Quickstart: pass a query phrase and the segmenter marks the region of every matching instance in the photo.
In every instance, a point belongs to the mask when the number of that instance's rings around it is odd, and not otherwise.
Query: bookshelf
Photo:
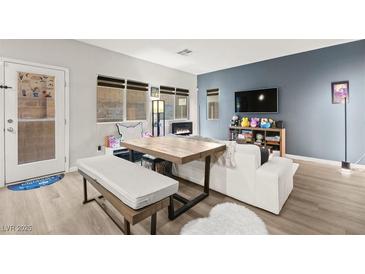
[[[263,135],[263,140],[261,146],[269,147],[280,152],[280,157],[285,157],[286,152],[285,149],[286,133],[285,128],[256,128],[236,126],[229,126],[229,140],[233,141],[237,140],[237,136],[243,132],[252,132],[252,141],[243,141],[243,143],[249,143],[254,144],[256,139],[256,135],[259,133]],[[267,136],[269,140],[267,140]]]

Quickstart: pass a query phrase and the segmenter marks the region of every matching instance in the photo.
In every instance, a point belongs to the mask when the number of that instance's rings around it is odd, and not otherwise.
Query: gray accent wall
[[[331,99],[331,82],[335,81],[350,80],[350,103],[348,107],[348,155],[351,162],[357,161],[365,152],[365,40],[355,42],[302,53],[237,67],[200,75],[198,77],[198,92],[200,127],[200,135],[223,139],[227,139],[229,122],[234,112],[234,92],[237,91],[271,87],[279,87],[279,114],[255,115],[246,114],[245,116],[268,117],[278,120],[283,120],[287,133],[287,153],[302,156],[339,161],[344,160],[344,105],[333,105]],[[207,120],[206,101],[206,89],[220,88],[220,120]],[[365,160],[360,163],[365,164]]]

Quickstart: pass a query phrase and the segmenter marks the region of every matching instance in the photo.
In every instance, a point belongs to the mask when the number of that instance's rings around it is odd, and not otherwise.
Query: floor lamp
[[[348,96],[345,96],[344,99],[344,108],[345,126],[345,159],[346,160],[342,161],[342,168],[345,169],[351,169],[350,164],[350,162],[348,162],[348,158],[347,138],[347,112]]]
[[[345,158],[343,162],[342,160],[341,166],[343,170],[349,170],[351,169],[351,165],[348,161],[348,149],[347,140],[348,142],[347,133],[347,108],[349,97],[349,81],[343,81],[339,82],[336,82],[332,83],[332,103],[335,104],[344,104],[344,120],[345,128],[344,132],[345,138]]]
[[[152,103],[152,136],[160,136],[164,136],[165,134],[165,102],[162,100],[153,100]],[[161,124],[162,126],[162,133],[161,130]],[[155,131],[157,131],[156,133],[155,135]]]

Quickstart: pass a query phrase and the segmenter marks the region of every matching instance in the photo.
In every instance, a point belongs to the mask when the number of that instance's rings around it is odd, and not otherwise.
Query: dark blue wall
[[[283,120],[287,133],[287,153],[304,156],[339,161],[344,159],[344,105],[335,105],[331,103],[331,81],[350,80],[350,103],[348,107],[348,120],[349,160],[353,162],[359,159],[365,151],[365,40],[355,42],[274,59],[200,75],[198,77],[200,124],[200,132],[202,136],[208,136],[227,140],[229,122],[234,112],[234,91],[271,87],[279,87],[279,114],[263,115],[279,120]],[[206,89],[220,88],[220,119],[216,121],[207,120],[206,109]]]

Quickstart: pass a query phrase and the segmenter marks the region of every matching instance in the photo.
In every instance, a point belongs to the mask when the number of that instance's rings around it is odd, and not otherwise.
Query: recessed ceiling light
[[[193,52],[192,51],[188,49],[185,49],[176,53],[180,55],[187,56],[189,55]]]

